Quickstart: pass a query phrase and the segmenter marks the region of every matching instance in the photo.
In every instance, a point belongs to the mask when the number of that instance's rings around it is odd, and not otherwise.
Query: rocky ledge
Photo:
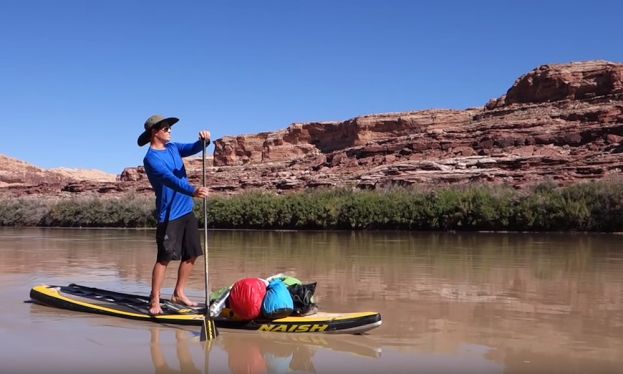
[[[34,166],[23,161],[17,160],[0,154],[0,193],[10,191],[23,191],[24,193],[51,192],[68,184],[75,183],[79,184],[85,182],[98,184],[115,183],[117,178],[114,174],[110,174],[97,170],[73,169],[64,168],[44,169]]]
[[[244,136],[226,137],[215,141],[215,151],[208,170],[209,185],[213,191],[231,194],[249,190],[292,191],[322,187],[340,187],[366,189],[380,189],[392,186],[433,186],[474,183],[505,184],[520,188],[546,181],[564,185],[578,181],[620,177],[623,166],[623,64],[601,61],[542,66],[517,79],[504,96],[490,101],[483,107],[463,110],[437,110],[369,115],[338,122],[295,123],[283,130]],[[150,188],[141,167],[124,169],[116,182],[86,182],[56,183],[48,192],[88,192],[109,193],[130,191],[149,192]],[[186,164],[192,180],[197,184],[200,180],[201,160],[191,158]],[[48,187],[40,185],[14,188],[15,193],[44,192]]]

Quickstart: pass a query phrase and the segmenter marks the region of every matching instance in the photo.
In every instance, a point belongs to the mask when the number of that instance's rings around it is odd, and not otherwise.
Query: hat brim
[[[145,130],[144,132],[140,134],[137,140],[137,144],[141,147],[150,142],[151,138],[151,129],[165,125],[170,126],[172,126],[179,121],[179,119],[175,117],[169,117],[160,121],[155,124],[149,129]]]

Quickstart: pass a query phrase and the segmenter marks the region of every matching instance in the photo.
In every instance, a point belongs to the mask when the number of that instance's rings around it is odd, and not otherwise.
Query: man
[[[171,142],[171,127],[180,120],[174,117],[165,118],[159,115],[153,115],[147,119],[144,125],[144,131],[137,140],[139,146],[151,143],[143,161],[146,173],[156,196],[156,212],[158,221],[156,239],[158,251],[152,274],[149,312],[153,315],[161,314],[160,291],[169,262],[180,260],[177,280],[171,301],[188,306],[198,306],[185,295],[185,288],[196,258],[203,255],[198,227],[198,222],[193,212],[194,201],[193,197],[206,198],[209,190],[205,187],[195,187],[189,183],[182,158],[195,154],[203,150],[203,142],[210,144],[210,131],[200,131],[198,142],[185,144]]]

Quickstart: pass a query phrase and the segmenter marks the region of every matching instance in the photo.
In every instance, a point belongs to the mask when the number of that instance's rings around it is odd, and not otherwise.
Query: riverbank
[[[623,184],[611,181],[585,183],[564,187],[542,184],[526,190],[517,190],[509,187],[477,186],[449,187],[438,189],[397,188],[383,191],[357,191],[341,189],[319,190],[279,195],[270,193],[250,192],[232,196],[215,196],[208,200],[208,224],[213,228],[246,229],[337,229],[359,230],[374,229],[409,230],[572,231],[623,232]],[[64,199],[35,197],[0,198],[0,226],[77,227],[153,227],[156,223],[154,217],[154,198],[138,194],[127,194],[117,197],[81,197]],[[195,214],[202,217],[202,204],[197,203]]]

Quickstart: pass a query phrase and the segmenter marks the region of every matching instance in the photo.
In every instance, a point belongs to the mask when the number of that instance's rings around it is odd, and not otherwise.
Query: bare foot
[[[159,299],[154,299],[156,298],[152,299],[151,299],[150,303],[149,314],[152,315],[156,315],[163,314],[163,312],[161,308]]]
[[[197,307],[199,303],[194,302],[189,299],[185,295],[179,296],[173,295],[171,298],[171,302],[191,307]]]

